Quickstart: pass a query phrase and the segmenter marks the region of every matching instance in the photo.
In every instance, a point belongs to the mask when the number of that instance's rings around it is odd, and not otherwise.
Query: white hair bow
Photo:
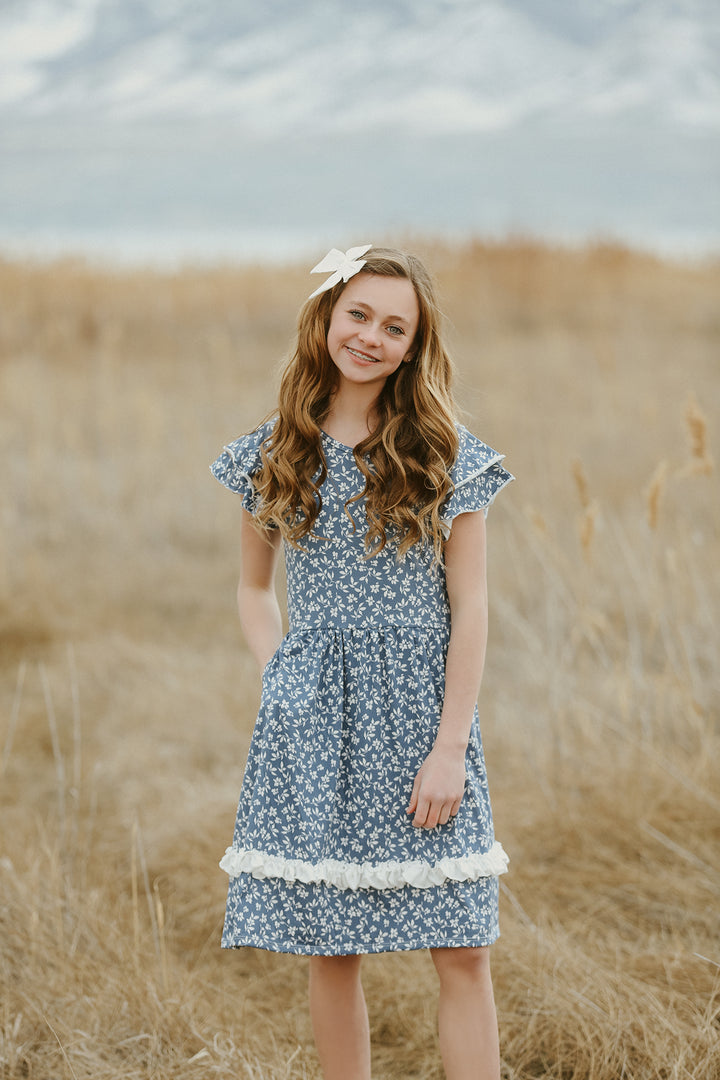
[[[331,272],[330,277],[317,289],[311,294],[310,299],[331,288],[342,280],[346,282],[363,268],[367,261],[360,258],[371,248],[372,244],[351,247],[346,253],[334,248],[312,269],[310,273],[324,273]]]

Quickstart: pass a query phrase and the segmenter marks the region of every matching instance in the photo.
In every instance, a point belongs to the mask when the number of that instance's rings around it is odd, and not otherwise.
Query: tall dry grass
[[[248,427],[273,404],[273,372],[310,284],[304,270],[100,271],[73,262],[33,265],[0,262],[0,390],[3,491],[0,548],[0,797],[3,803],[0,866],[0,1072],[6,1078],[294,1078],[318,1076],[305,1003],[306,960],[254,952],[220,953],[224,879],[215,862],[228,842],[259,686],[233,614],[239,508],[206,472],[221,443]],[[469,425],[504,450],[518,479],[490,514],[492,637],[481,707],[498,834],[511,854],[511,872],[503,881],[502,938],[493,951],[505,1078],[715,1080],[720,1073],[719,986],[718,577],[720,538],[717,474],[720,267],[670,264],[613,246],[565,251],[519,242],[427,251],[439,279]],[[364,965],[378,1077],[440,1077],[434,1025],[435,979],[427,955],[370,956]]]

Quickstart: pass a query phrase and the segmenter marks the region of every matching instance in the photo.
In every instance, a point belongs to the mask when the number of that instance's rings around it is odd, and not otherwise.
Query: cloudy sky
[[[461,236],[526,232],[568,241],[603,235],[669,252],[720,250],[720,6],[712,0],[376,0],[360,5],[333,0],[222,0],[204,7],[191,0],[4,0],[0,13],[0,244],[10,250],[85,250],[121,258],[274,257],[408,231]]]

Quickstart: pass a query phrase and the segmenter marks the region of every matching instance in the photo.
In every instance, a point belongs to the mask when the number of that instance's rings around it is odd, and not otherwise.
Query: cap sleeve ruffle
[[[253,478],[262,466],[261,445],[271,432],[274,425],[274,421],[269,421],[251,433],[242,436],[225,446],[219,457],[211,464],[210,469],[215,478],[231,491],[240,495],[242,499],[242,506],[252,514],[256,514],[259,504],[259,497],[254,485]]]
[[[460,442],[457,457],[449,475],[455,487],[442,506],[440,517],[445,538],[449,537],[453,519],[463,513],[483,510],[485,515],[498,492],[515,478],[501,464],[504,456],[480,440],[461,425],[457,425]]]

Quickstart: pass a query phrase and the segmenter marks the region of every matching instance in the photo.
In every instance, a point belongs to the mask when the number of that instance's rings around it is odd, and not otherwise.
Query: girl
[[[310,956],[310,1008],[316,1044],[326,1080],[367,1080],[370,1076],[370,1034],[359,974],[362,953],[430,948],[439,977],[439,1038],[447,1078],[459,1080],[500,1077],[497,1031],[487,948],[497,937],[498,875],[506,871],[507,857],[494,836],[476,704],[486,646],[485,512],[498,491],[512,479],[497,453],[456,422],[451,389],[451,362],[443,345],[432,284],[422,263],[410,254],[367,246],[330,253],[313,271],[334,271],[301,308],[296,346],[282,376],[276,415],[229,445],[211,468],[218,480],[242,496],[242,568],[237,600],[244,633],[263,673],[261,703],[242,787],[233,843],[220,864],[230,879],[222,945],[229,948],[249,946]],[[283,639],[273,576],[281,543],[286,561],[289,632]]]

